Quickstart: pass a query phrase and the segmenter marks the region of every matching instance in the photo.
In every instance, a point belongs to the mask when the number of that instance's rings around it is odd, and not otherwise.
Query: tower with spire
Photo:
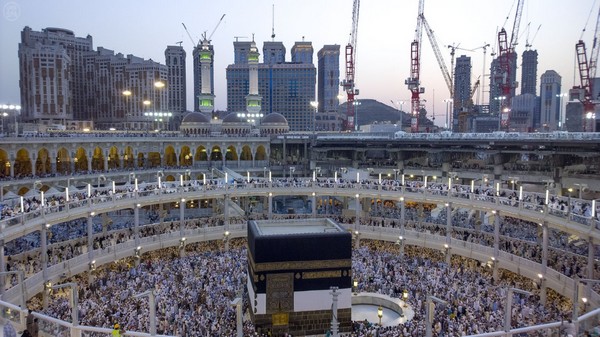
[[[205,113],[212,113],[214,110],[214,100],[215,96],[212,92],[212,76],[211,67],[214,53],[209,40],[207,40],[205,36],[200,46],[199,55],[202,79],[201,80],[201,90],[199,96],[198,94],[199,108],[200,112]]]
[[[248,54],[249,80],[249,92],[246,98],[246,110],[248,114],[259,114],[261,110],[262,100],[262,96],[259,95],[258,84],[258,76],[259,52],[253,37]]]

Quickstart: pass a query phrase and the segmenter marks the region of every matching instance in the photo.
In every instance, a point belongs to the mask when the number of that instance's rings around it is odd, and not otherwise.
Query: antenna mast
[[[274,25],[274,3],[272,6],[272,34],[271,36],[273,42],[274,40],[274,39],[276,35],[275,36]]]

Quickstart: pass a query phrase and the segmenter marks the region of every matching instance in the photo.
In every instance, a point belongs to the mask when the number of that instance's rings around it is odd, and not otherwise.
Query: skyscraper
[[[168,102],[167,107],[168,111],[173,113],[174,120],[181,120],[186,109],[186,53],[182,46],[167,46],[165,53],[165,62],[168,70],[167,83]]]
[[[318,71],[317,75],[318,99],[318,108],[319,112],[316,117],[317,130],[341,131],[342,123],[341,117],[338,112],[339,102],[338,94],[339,94],[340,73],[339,69],[340,45],[326,45],[318,51]]]
[[[89,34],[86,38],[76,37],[73,31],[59,28],[46,28],[40,32],[34,31],[29,27],[25,27],[21,33],[21,41],[19,48],[21,87],[22,118],[27,121],[42,119],[91,119],[90,110],[86,106],[84,85],[86,81],[83,66],[83,58],[85,53],[93,49],[93,40]]]
[[[263,43],[263,59],[265,64],[271,64],[284,63],[285,61],[286,51],[285,47],[282,42],[267,41]]]
[[[536,95],[537,85],[537,75],[538,55],[537,50],[525,50],[522,55],[521,78],[521,94],[531,94]]]
[[[452,116],[451,127],[453,131],[458,131],[459,119],[459,114],[468,108],[472,105],[471,98],[471,58],[462,54],[461,56],[456,59],[454,75],[454,91],[453,95],[454,101],[454,107]]]
[[[318,107],[320,112],[338,111],[339,102],[338,95],[339,93],[339,83],[340,73],[339,69],[340,45],[325,45],[318,53]]]
[[[312,126],[312,118],[314,108],[311,107],[310,102],[315,100],[316,68],[312,63],[302,63],[298,61],[273,64],[257,63],[258,77],[258,94],[262,99],[262,110],[264,114],[275,112],[282,114],[287,120],[292,131],[309,130]],[[249,68],[250,51],[252,46],[250,42],[234,42],[235,63],[228,65],[226,72],[227,80],[227,111],[232,112],[246,112],[246,97],[250,91]],[[299,47],[295,46],[292,53],[297,52],[297,59],[312,60],[312,55],[306,55],[313,49],[309,42],[305,42]]]
[[[313,64],[313,50],[312,43],[303,41],[301,42],[296,42],[292,48],[291,52],[292,56],[292,62],[295,63]]]
[[[561,77],[555,70],[548,70],[541,75],[540,83],[541,81],[540,89],[541,103],[540,130],[549,131],[558,130],[558,123],[562,116],[560,116],[560,97],[556,96],[561,93]]]

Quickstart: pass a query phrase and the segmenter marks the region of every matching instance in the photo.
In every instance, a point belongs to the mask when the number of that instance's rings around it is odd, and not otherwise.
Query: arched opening
[[[92,170],[97,171],[103,171],[105,170],[104,165],[104,155],[102,150],[100,147],[96,147],[93,152],[92,159]]]
[[[148,155],[148,168],[161,167],[161,156],[159,152],[149,152]]]
[[[116,146],[112,146],[109,150],[109,154],[107,158],[107,162],[108,170],[121,168],[120,167],[120,159],[117,147]]]
[[[87,171],[89,170],[88,166],[88,162],[87,153],[85,149],[80,147],[81,148],[78,148],[73,159],[74,163],[75,171]]]
[[[211,161],[219,161],[223,159],[223,156],[221,150],[219,146],[214,146],[211,151]]]
[[[267,156],[265,148],[263,145],[259,145],[256,151],[255,158],[257,160],[267,160]]]
[[[25,149],[21,149],[17,151],[16,158],[14,165],[14,171],[15,177],[24,177],[28,176],[32,174],[32,170],[29,152]]]
[[[176,167],[177,165],[177,156],[175,151],[173,147],[171,146],[167,146],[164,151],[165,155],[165,167]]]
[[[51,172],[51,164],[49,152],[46,148],[41,148],[38,152],[36,163],[36,174],[41,175],[39,176],[44,176],[48,173]]]
[[[179,157],[180,166],[191,166],[193,161],[193,156],[189,147],[187,146],[183,146],[181,150],[180,159]]]
[[[123,167],[126,168],[133,168],[134,166],[134,158],[133,149],[129,146],[128,146],[124,149],[123,154]]]
[[[237,161],[238,159],[238,155],[236,150],[234,146],[230,146],[227,148],[225,160],[226,159],[228,161]]]
[[[208,161],[207,149],[203,146],[198,146],[200,147],[197,147],[194,158],[195,161]]]
[[[240,155],[240,160],[249,161],[253,160],[252,159],[252,152],[250,148],[250,146],[246,145],[244,147],[243,145],[242,151]]]
[[[8,155],[6,151],[2,149],[0,149],[0,165],[2,165],[2,169],[1,172],[0,177],[6,177],[10,176],[10,168],[12,164],[10,163]]]

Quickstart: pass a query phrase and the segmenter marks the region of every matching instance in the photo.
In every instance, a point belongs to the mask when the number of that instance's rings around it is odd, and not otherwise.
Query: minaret
[[[211,69],[212,60],[214,53],[211,47],[210,42],[205,36],[201,44],[199,55],[201,67],[201,74],[202,78],[201,83],[201,91],[198,97],[199,99],[199,110],[203,113],[212,113],[214,110],[214,99],[215,95],[211,91],[212,84]]]
[[[259,51],[253,38],[248,55],[249,79],[249,93],[246,97],[246,110],[248,114],[256,114],[256,115],[260,114],[262,98],[259,94],[258,87],[258,75]]]

